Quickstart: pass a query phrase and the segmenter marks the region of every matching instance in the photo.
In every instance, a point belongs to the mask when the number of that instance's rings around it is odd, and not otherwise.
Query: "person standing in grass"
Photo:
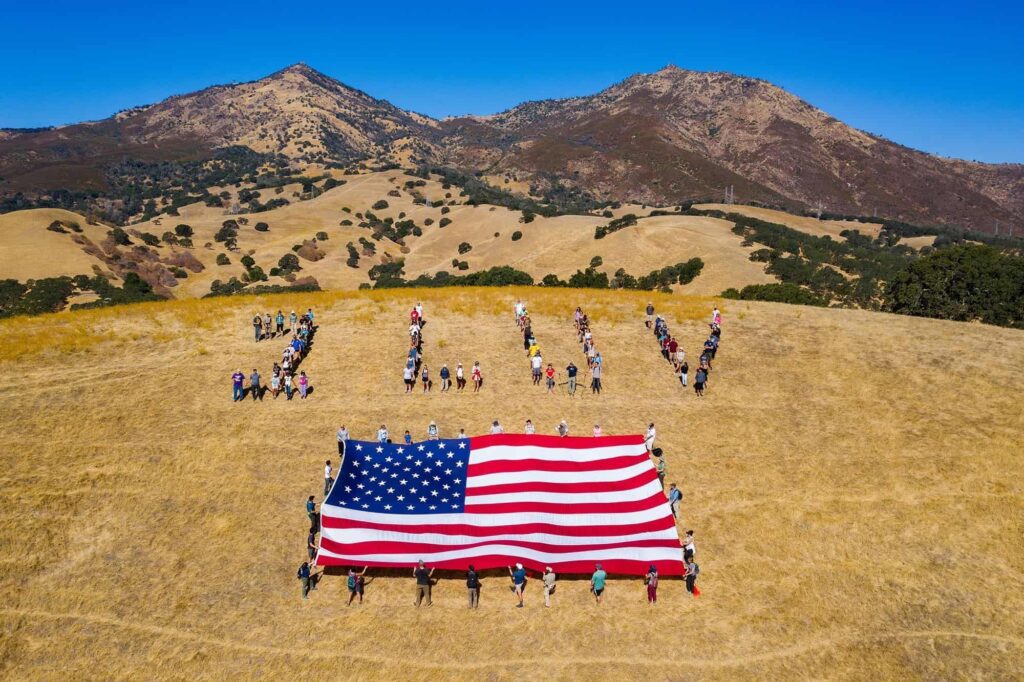
[[[421,559],[414,570],[413,575],[416,581],[416,593],[414,605],[418,608],[421,604],[425,598],[427,607],[432,605],[431,593],[433,568],[427,569],[424,562]]]
[[[676,483],[671,483],[669,487],[668,500],[674,518],[678,519],[679,517],[682,494],[680,490],[677,487]]]
[[[542,370],[541,370],[543,362],[542,357],[539,353],[531,357],[532,375],[533,385],[539,385],[541,378]]]
[[[405,445],[412,445],[413,443],[411,434],[409,430],[405,430],[403,437],[403,441]]]
[[[576,386],[578,369],[573,362],[570,362],[566,369],[568,380],[568,392],[570,396],[574,395],[576,390]]]
[[[530,435],[535,434],[535,427],[531,420],[527,419],[525,424],[524,433]]]
[[[326,460],[324,470],[324,493],[325,498],[329,493],[334,482],[332,465],[330,460]]]
[[[239,368],[232,376],[233,388],[233,401],[236,402],[241,401],[244,397],[244,386],[245,376]]]
[[[483,382],[481,370],[479,361],[476,361],[472,369],[472,378],[474,385],[474,393],[479,392]]]
[[[703,397],[705,386],[707,379],[707,370],[703,367],[699,367],[695,375],[694,388],[696,396]]]
[[[314,560],[317,552],[316,533],[316,527],[310,527],[307,539],[307,549],[310,562]]]
[[[591,384],[592,394],[600,394],[602,387],[601,382],[602,366],[600,362],[595,362],[591,371],[591,375],[592,379]]]
[[[591,590],[594,595],[598,605],[602,604],[603,593],[606,586],[607,573],[603,569],[601,564],[597,563],[591,579]]]
[[[464,375],[464,370],[463,366],[461,362],[458,362],[456,369],[456,373],[457,391],[462,392],[466,385],[466,381]]]
[[[656,468],[661,488],[664,490],[664,483],[666,476],[666,464],[663,452],[660,448],[655,448],[654,453],[657,457],[657,461]]]
[[[435,421],[431,421],[428,426],[427,431],[428,440],[439,440],[438,429]]]
[[[429,372],[428,367],[424,364],[422,368],[421,375],[422,382],[423,386],[423,394],[427,393],[431,390],[432,383],[429,377]]]
[[[691,529],[686,532],[683,542],[684,556],[684,561],[688,562],[694,558],[695,551],[694,531]]]
[[[685,360],[681,362],[678,373],[679,380],[681,384],[684,388],[687,387],[689,368],[688,364]]]
[[[651,564],[647,573],[645,576],[645,582],[647,589],[648,604],[655,604],[657,599],[658,574],[657,567],[653,564]]]
[[[338,444],[338,452],[339,456],[344,455],[346,445],[349,438],[349,433],[346,426],[342,425],[336,432],[336,436]]]
[[[274,399],[278,396],[281,386],[280,370],[274,372],[271,376],[270,385],[270,390]]]
[[[368,567],[364,567],[363,572],[357,573],[354,568],[350,568],[347,580],[347,587],[350,594],[347,606],[350,606],[358,595],[358,604],[361,605],[363,600],[365,581],[364,577]]]
[[[311,307],[307,309],[306,317],[308,320],[310,328],[314,328],[314,313]]]
[[[311,588],[311,572],[309,563],[304,561],[297,571],[297,577],[301,582],[301,593],[303,599],[308,599],[308,595]]]
[[[258,368],[253,368],[250,378],[250,391],[252,395],[253,401],[259,400],[262,401],[261,377],[257,369]]]
[[[595,424],[593,428],[593,437],[598,438],[596,437],[601,437],[603,435],[602,430],[600,424]]]
[[[556,432],[558,436],[563,437],[567,437],[569,433],[569,426],[566,420],[562,419],[556,428]]]
[[[545,570],[542,580],[543,584],[544,602],[545,607],[550,608],[550,597],[555,590],[556,580],[556,575],[549,565]]]
[[[272,318],[269,312],[264,315],[264,327],[266,334],[268,338],[274,338],[274,335],[272,323]]]
[[[504,432],[503,428],[498,420],[494,420],[491,427],[490,432],[493,436],[494,435],[505,433]]]
[[[480,582],[479,577],[473,565],[469,564],[466,579],[466,584],[468,595],[469,609],[475,609],[479,607]]]
[[[284,385],[285,387],[286,399],[290,401],[292,399],[293,389],[293,377],[291,371],[286,371],[284,377]]]
[[[307,500],[305,505],[307,516],[310,522],[311,527],[316,525],[316,508],[315,497],[312,495],[310,495]]]
[[[382,424],[378,430],[377,435],[378,442],[382,444],[389,442],[389,433],[387,428],[385,424]]]
[[[262,320],[258,312],[254,317],[252,323],[253,324],[255,341],[258,343],[262,338]]]
[[[285,318],[282,311],[278,310],[275,318],[276,326],[276,335],[284,335],[284,326]]]
[[[692,557],[685,564],[686,567],[684,575],[687,591],[695,597],[700,597],[700,592],[695,583],[700,571],[699,567]]]
[[[524,604],[524,592],[526,584],[526,572],[522,563],[515,563],[515,571],[510,565],[508,568],[513,584],[513,591],[518,600],[517,608],[523,608]]]
[[[654,313],[655,309],[653,303],[649,302],[646,307],[646,315],[645,326],[649,329],[651,328],[654,321]]]
[[[412,392],[415,384],[413,364],[414,360],[410,359],[403,371],[403,379],[405,386],[405,393],[408,394]]]
[[[294,333],[297,329],[298,323],[298,318],[296,312],[292,310],[289,317],[290,327],[289,331]]]
[[[550,395],[554,393],[555,383],[555,370],[552,364],[548,362],[547,368],[545,372],[547,387],[547,391]]]
[[[653,452],[656,435],[655,425],[652,421],[647,428],[644,444],[649,454]]]
[[[441,381],[441,392],[447,392],[450,388],[450,372],[447,366],[447,364],[443,364],[439,374]]]

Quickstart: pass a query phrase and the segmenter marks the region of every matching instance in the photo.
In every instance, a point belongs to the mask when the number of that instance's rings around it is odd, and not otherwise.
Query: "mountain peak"
[[[279,78],[286,76],[300,76],[309,79],[323,79],[330,78],[313,68],[304,62],[300,61],[272,73],[266,77],[267,80]]]

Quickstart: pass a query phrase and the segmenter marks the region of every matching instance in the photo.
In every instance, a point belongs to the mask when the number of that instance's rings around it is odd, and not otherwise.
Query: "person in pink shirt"
[[[300,395],[301,399],[305,399],[307,396],[309,381],[306,374],[303,370],[298,379],[298,383]]]

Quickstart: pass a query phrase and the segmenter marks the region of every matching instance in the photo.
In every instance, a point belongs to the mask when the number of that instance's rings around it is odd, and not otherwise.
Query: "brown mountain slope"
[[[492,117],[446,121],[453,161],[469,166],[490,164],[490,168],[519,174],[536,173],[567,178],[605,197],[628,197],[651,203],[672,203],[691,198],[720,197],[726,185],[734,185],[737,200],[767,202],[794,208],[818,206],[830,212],[870,214],[913,221],[956,224],[992,232],[996,220],[1024,228],[1024,166],[980,164],[931,156],[854,129],[766,81],[720,73],[697,72],[668,67],[656,73],[636,75],[593,96],[527,103]],[[501,155],[494,154],[495,141],[502,141]]]
[[[733,186],[737,200],[761,202],[797,210],[819,206],[828,212],[868,214],[917,222],[954,224],[992,233],[998,224],[1024,232],[1024,165],[989,165],[931,156],[854,129],[766,81],[720,73],[694,72],[668,67],[653,74],[638,74],[593,96],[525,103],[495,116],[458,118],[441,122],[400,109],[298,63],[255,82],[213,87],[122,112],[103,121],[35,131],[0,131],[0,198],[18,191],[39,192],[56,189],[104,189],[106,167],[127,157],[148,161],[205,159],[218,147],[237,145],[307,163],[378,158],[410,166],[437,162],[492,175],[513,175],[532,184],[571,184],[606,199],[668,204],[690,199],[720,199],[726,187]]]
[[[240,144],[262,153],[278,153],[302,161],[361,159],[381,155],[420,154],[436,124],[432,119],[402,110],[330,78],[305,65],[299,63],[254,82],[215,86],[193,93],[171,97],[157,104],[127,110],[105,120],[37,131],[8,131],[7,139],[0,138],[0,175],[9,180],[3,191],[95,188],[103,186],[103,167],[126,156],[151,161],[207,158],[215,148]]]

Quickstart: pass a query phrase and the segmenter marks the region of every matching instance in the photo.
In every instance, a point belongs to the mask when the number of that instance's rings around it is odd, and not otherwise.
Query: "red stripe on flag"
[[[326,528],[356,528],[411,533],[440,533],[478,537],[486,537],[498,534],[526,534],[541,533],[577,537],[625,535],[662,530],[675,527],[675,523],[670,514],[647,522],[619,525],[587,526],[567,526],[555,524],[539,523],[493,526],[479,526],[467,524],[443,524],[435,523],[411,525],[404,525],[361,521],[329,516],[325,514],[322,518],[322,525]]]
[[[470,464],[467,468],[468,475],[475,476],[516,472],[575,472],[612,470],[626,468],[649,460],[649,456],[643,453],[638,455],[628,455],[583,462],[567,460],[543,460],[539,459],[495,460]]]
[[[485,554],[463,559],[455,559],[429,563],[428,567],[462,572],[472,563],[478,571],[493,569],[502,569],[501,578],[507,579],[506,567],[517,562],[523,563],[526,568],[536,572],[538,578],[546,565],[511,555]],[[600,560],[603,569],[609,574],[640,576],[646,574],[651,563],[656,566],[660,577],[682,576],[685,568],[681,560],[661,560],[647,561],[620,559]],[[566,562],[548,562],[554,571],[561,576],[570,575],[588,576],[595,571],[595,562],[575,560]],[[316,562],[318,566],[361,566],[366,565],[365,557],[353,557],[349,554],[340,557],[318,556]],[[414,565],[409,562],[374,561],[369,565],[381,567],[395,567],[408,569],[410,573]]]
[[[639,488],[658,478],[654,468],[631,478],[614,481],[569,483],[563,483],[544,481],[532,481],[467,488],[467,499],[473,496],[498,494],[532,492],[571,493],[593,493],[626,491]]]
[[[591,449],[596,448],[629,445],[641,445],[645,442],[643,435],[616,435],[597,437],[590,437],[570,436],[566,437],[532,434],[495,434],[489,435],[477,436],[470,438],[471,449],[475,450],[496,445],[519,446],[535,446],[556,449]]]
[[[464,513],[485,514],[539,512],[570,514],[616,514],[648,510],[663,504],[668,511],[669,507],[663,492],[657,492],[646,499],[623,502],[571,503],[523,502],[484,504],[470,504],[468,498]]]

